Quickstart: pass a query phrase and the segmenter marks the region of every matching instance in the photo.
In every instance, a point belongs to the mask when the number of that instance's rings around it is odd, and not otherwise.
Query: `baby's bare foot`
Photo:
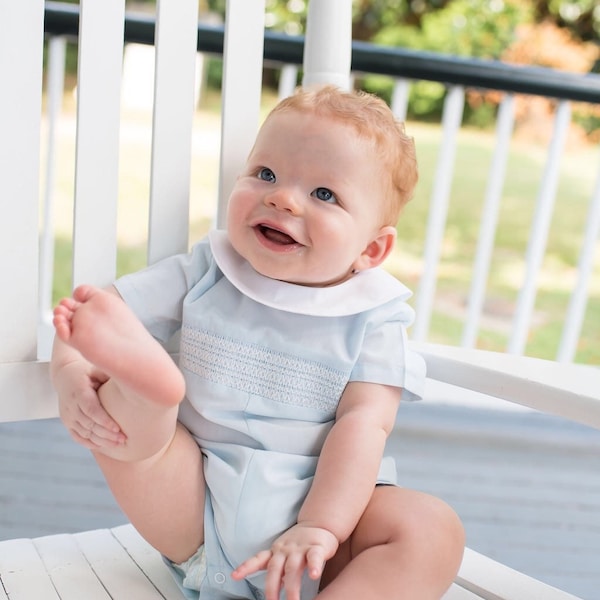
[[[64,298],[55,309],[53,322],[58,337],[81,353],[85,358],[107,374],[126,392],[132,393],[148,401],[165,405],[173,405],[179,403],[183,397],[185,388],[183,376],[166,351],[149,333],[121,298],[113,293],[87,285],[76,288],[72,298]]]

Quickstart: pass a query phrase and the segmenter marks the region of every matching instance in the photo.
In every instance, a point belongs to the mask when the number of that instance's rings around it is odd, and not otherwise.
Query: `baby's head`
[[[267,118],[282,112],[293,110],[333,120],[353,128],[358,136],[371,144],[383,176],[388,179],[385,198],[381,198],[382,225],[396,225],[402,208],[411,199],[418,180],[418,171],[414,140],[406,134],[404,124],[396,119],[388,105],[380,98],[372,94],[361,92],[344,92],[334,86],[327,86],[306,89],[300,88],[291,96],[284,99],[276,105]]]
[[[258,272],[268,277],[302,285],[325,286],[341,283],[358,272],[380,265],[394,246],[396,234],[395,226],[401,209],[411,197],[417,180],[417,171],[414,145],[385,103],[377,97],[362,93],[346,93],[332,86],[299,91],[277,105],[263,123],[243,171],[238,178],[230,197],[227,228],[232,245]]]

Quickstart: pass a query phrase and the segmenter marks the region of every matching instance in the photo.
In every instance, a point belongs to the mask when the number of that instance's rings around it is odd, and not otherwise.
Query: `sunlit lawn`
[[[528,341],[527,354],[547,358],[555,358],[571,288],[575,283],[577,261],[599,161],[597,147],[575,145],[569,146],[561,165],[561,179],[536,303],[533,326]],[[460,137],[446,231],[438,274],[436,303],[431,323],[430,340],[447,343],[459,343],[478,235],[479,222],[494,143],[493,134],[463,129]],[[517,139],[512,144],[486,301],[485,313],[478,341],[480,347],[505,351],[512,322],[512,313],[524,275],[524,259],[539,186],[543,174],[545,155],[544,147]],[[149,115],[128,115],[122,134],[118,274],[129,272],[144,266],[150,150],[149,145]],[[421,176],[415,199],[405,209],[398,227],[399,241],[396,254],[388,261],[387,267],[417,292],[429,205],[440,140],[440,127],[409,122],[408,131],[416,140]],[[190,237],[192,241],[202,236],[210,227],[216,199],[219,119],[213,108],[215,100],[210,98],[210,108],[198,111],[195,124],[193,170],[191,188]],[[56,200],[57,237],[54,300],[70,291],[70,237],[73,179],[74,132],[71,125],[63,125],[58,157],[59,166]],[[588,308],[576,361],[600,365],[600,269],[596,268],[592,281]],[[268,98],[266,107],[274,100]]]

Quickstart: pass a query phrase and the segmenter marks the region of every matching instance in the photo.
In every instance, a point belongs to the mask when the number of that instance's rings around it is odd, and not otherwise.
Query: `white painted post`
[[[287,97],[291,96],[297,86],[298,72],[299,70],[297,65],[293,64],[286,64],[281,68],[278,89],[278,98],[281,100]]]
[[[352,0],[312,0],[308,7],[304,54],[304,65],[303,86],[333,84],[345,89],[350,89],[351,50],[352,34]]]

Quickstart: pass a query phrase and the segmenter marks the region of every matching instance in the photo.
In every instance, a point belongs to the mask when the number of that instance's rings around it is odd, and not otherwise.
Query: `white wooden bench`
[[[51,333],[47,317],[38,300],[39,274],[39,180],[44,0],[11,1],[0,4],[0,156],[0,272],[3,280],[0,298],[0,422],[56,417],[56,398],[49,383],[47,350]],[[77,160],[75,203],[73,283],[109,284],[115,277],[120,95],[123,48],[124,0],[82,0],[80,7]],[[182,598],[157,553],[128,525],[111,529],[0,542],[0,599],[63,600]],[[148,262],[187,249],[191,135],[195,85],[197,0],[158,3],[153,137]],[[600,377],[597,369],[420,343],[431,378],[552,413],[600,428]],[[221,150],[220,199],[227,197],[237,171],[251,145],[259,121],[265,0],[229,0],[226,27]],[[350,66],[350,2],[346,0],[321,0],[312,4],[305,51],[305,81],[347,84]],[[459,575],[445,599],[564,600],[573,597],[467,549]],[[223,203],[216,221],[222,223]]]

